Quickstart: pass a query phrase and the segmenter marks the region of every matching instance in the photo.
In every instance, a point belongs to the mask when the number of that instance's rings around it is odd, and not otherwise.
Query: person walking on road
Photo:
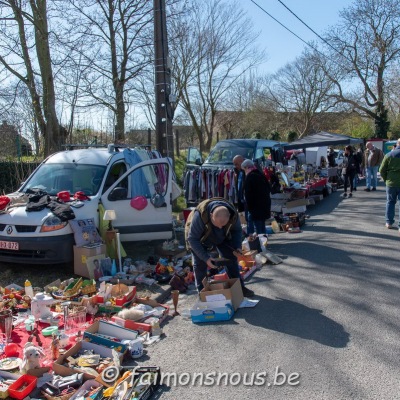
[[[203,280],[207,275],[207,268],[214,269],[219,268],[214,263],[216,259],[211,256],[210,252],[216,248],[220,256],[228,260],[225,265],[229,278],[240,278],[244,297],[250,297],[254,296],[254,292],[244,286],[244,282],[241,278],[237,257],[241,253],[242,241],[242,229],[237,211],[233,204],[222,198],[212,198],[203,201],[192,211],[187,220],[185,226],[185,236],[188,247],[192,254],[193,266],[195,277],[196,286],[199,292],[203,289]]]
[[[398,138],[396,147],[385,156],[380,167],[379,171],[383,180],[384,180],[386,187],[386,194],[387,198],[386,207],[386,227],[389,229],[397,229],[394,227],[395,209],[395,205],[399,199],[399,219],[398,228],[400,233],[400,140]]]
[[[356,158],[353,152],[353,146],[347,145],[344,150],[344,154],[342,166],[342,173],[344,180],[344,192],[343,197],[347,197],[347,189],[350,185],[350,190],[349,197],[352,197],[353,191],[354,178],[358,168],[358,163]]]
[[[358,150],[354,152],[354,156],[355,156],[357,162],[356,169],[356,173],[354,177],[353,184],[353,190],[356,191],[357,191],[357,187],[359,182],[359,176],[362,175],[362,169],[361,165],[362,165],[363,154],[361,148],[358,149]]]
[[[372,191],[376,191],[377,185],[377,173],[384,157],[383,151],[375,147],[371,142],[367,142],[366,149],[364,153],[363,166],[366,171],[366,187],[364,190],[368,192],[372,190]]]
[[[266,234],[265,220],[271,217],[271,200],[270,196],[271,190],[270,185],[264,174],[255,167],[253,161],[247,159],[243,161],[241,166],[247,176],[244,183],[244,195],[248,212],[248,225],[247,234],[250,235],[254,233],[254,227],[258,235],[259,234]]]

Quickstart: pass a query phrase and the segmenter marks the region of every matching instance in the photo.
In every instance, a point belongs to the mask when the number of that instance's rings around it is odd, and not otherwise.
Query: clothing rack
[[[235,174],[233,168],[197,168],[192,170],[187,170],[184,177],[184,183],[183,185],[186,202],[188,206],[194,206],[206,199],[214,197],[222,197],[230,201],[235,204],[238,197],[235,182]]]

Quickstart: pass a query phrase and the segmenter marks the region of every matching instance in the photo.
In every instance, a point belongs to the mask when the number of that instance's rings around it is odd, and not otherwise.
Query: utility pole
[[[155,90],[156,112],[156,146],[163,156],[169,157],[174,160],[173,136],[172,129],[173,109],[171,105],[171,82],[170,65],[168,65],[168,47],[166,23],[165,0],[153,0],[154,10],[154,36],[155,58]]]

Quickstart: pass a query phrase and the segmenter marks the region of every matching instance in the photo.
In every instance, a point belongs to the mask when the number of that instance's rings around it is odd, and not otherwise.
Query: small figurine
[[[21,363],[20,369],[22,373],[27,373],[28,370],[36,368],[40,368],[40,358],[45,355],[45,354],[41,348],[36,346],[32,343],[31,342],[27,342],[24,348],[22,365]]]
[[[82,332],[79,330],[77,333],[76,338],[76,342],[79,342],[83,340]]]
[[[59,340],[57,334],[54,333],[53,335],[53,339],[51,343],[51,351],[52,359],[55,360],[59,357]]]
[[[34,325],[34,327],[27,341],[32,343],[34,338],[36,338],[37,343],[40,347],[43,345],[40,337],[38,328],[37,327],[37,323],[35,320]]]

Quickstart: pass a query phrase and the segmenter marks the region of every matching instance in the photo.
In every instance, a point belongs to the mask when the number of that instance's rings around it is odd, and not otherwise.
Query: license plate
[[[0,241],[0,249],[15,250],[19,250],[19,244],[20,243],[16,242]]]

